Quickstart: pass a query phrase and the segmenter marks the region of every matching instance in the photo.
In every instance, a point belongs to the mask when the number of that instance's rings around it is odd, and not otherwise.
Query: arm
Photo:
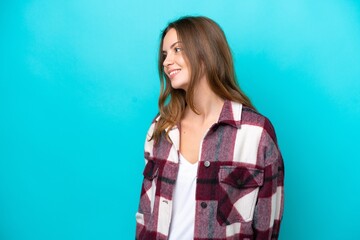
[[[280,223],[283,215],[284,193],[284,168],[282,156],[278,148],[275,133],[271,123],[267,120],[265,123],[264,130],[259,144],[258,155],[259,162],[264,163],[264,178],[263,185],[259,190],[258,197],[258,201],[255,208],[253,228],[254,230],[255,239],[261,240],[268,239],[274,240],[279,238]]]
[[[145,219],[144,210],[149,208],[151,203],[150,202],[152,199],[149,198],[149,193],[152,192],[151,193],[155,191],[152,187],[152,183],[146,178],[151,178],[150,174],[151,176],[153,173],[153,169],[148,162],[149,162],[147,158],[150,154],[150,152],[152,152],[153,145],[153,141],[148,141],[151,137],[154,125],[155,124],[152,124],[146,136],[145,145],[144,143],[145,166],[144,173],[143,171],[144,179],[142,185],[138,212],[136,214],[136,238],[134,239],[144,239],[145,234],[147,230],[146,227],[146,222],[149,219]]]

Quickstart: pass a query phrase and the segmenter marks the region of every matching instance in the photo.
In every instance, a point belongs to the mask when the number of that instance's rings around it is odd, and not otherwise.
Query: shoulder
[[[251,108],[244,106],[242,106],[241,117],[241,123],[244,124],[248,125],[259,126],[259,127],[263,126],[266,121],[269,121],[268,118],[263,115],[255,110]]]
[[[270,120],[265,116],[251,108],[244,106],[242,107],[241,120],[241,125],[248,125],[262,128],[263,132],[267,133],[273,140],[275,143],[276,141],[276,136],[274,127]]]
[[[147,133],[147,137],[148,139],[152,137],[156,123],[157,123],[160,117],[160,115],[161,114],[157,113],[151,122]]]
[[[144,147],[145,153],[145,158],[146,158],[151,155],[152,155],[153,150],[154,146],[154,142],[153,135],[156,123],[158,119],[159,114],[157,114],[153,119],[150,125],[146,134]]]

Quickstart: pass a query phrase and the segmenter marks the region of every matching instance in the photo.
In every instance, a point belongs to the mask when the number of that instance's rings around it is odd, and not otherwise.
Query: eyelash
[[[175,53],[178,53],[182,51],[182,48],[180,47],[175,47],[174,50]],[[167,53],[166,52],[162,52],[164,53],[162,54],[165,59],[167,55]]]

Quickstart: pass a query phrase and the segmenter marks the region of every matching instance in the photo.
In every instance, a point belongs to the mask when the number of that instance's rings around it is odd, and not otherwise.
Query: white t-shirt
[[[196,189],[196,179],[198,166],[198,162],[194,164],[188,162],[180,153],[179,166],[179,170],[174,191],[173,196],[173,207],[171,223],[169,235],[169,240],[189,240],[194,238],[195,207],[196,205],[195,197]]]

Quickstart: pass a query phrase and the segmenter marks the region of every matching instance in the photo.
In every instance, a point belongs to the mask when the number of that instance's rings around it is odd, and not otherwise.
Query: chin
[[[172,88],[180,90],[182,90],[186,91],[187,87],[186,85],[179,84],[171,83]]]
[[[186,91],[188,89],[186,87],[182,86],[176,86],[172,85],[172,88],[178,90],[182,90]]]

